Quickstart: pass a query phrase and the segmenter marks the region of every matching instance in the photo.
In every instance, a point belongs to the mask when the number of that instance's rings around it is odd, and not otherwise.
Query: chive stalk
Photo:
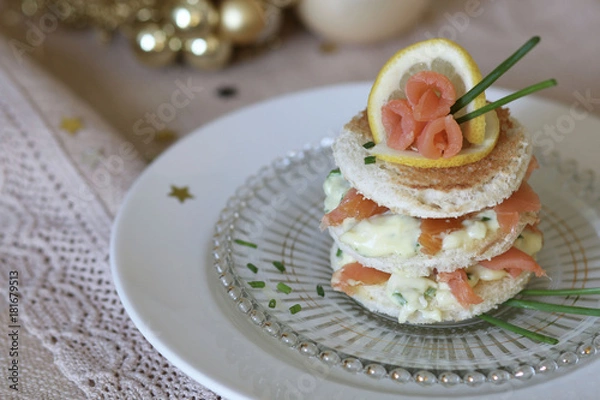
[[[480,108],[455,119],[457,123],[460,124],[475,118],[499,107],[522,97],[543,89],[554,86],[558,83],[555,79],[548,79],[548,80],[540,82],[518,91],[486,105]]]
[[[374,156],[368,156],[364,158],[364,164],[366,165],[376,163],[376,157]]]
[[[264,281],[249,281],[248,284],[250,286],[253,288],[263,288],[266,286]]]
[[[234,239],[234,242],[237,244],[249,247],[256,249],[258,246],[254,243],[246,241],[239,239]]]
[[[258,272],[258,268],[253,264],[251,263],[247,263],[246,267],[252,271],[252,272],[256,274]]]
[[[581,295],[585,295],[600,294],[600,288],[582,288],[578,289],[527,289],[520,292],[521,295],[528,296],[560,296]]]
[[[289,310],[292,315],[298,313],[302,308],[300,304],[295,304],[289,308]]]
[[[324,297],[325,295],[324,289],[323,289],[322,285],[318,284],[317,283],[316,288],[317,293],[320,297]]]
[[[283,263],[279,261],[273,261],[272,264],[282,273],[286,271],[285,267]]]
[[[279,282],[277,285],[277,290],[283,293],[288,294],[292,292],[292,288],[282,282]]]
[[[548,336],[534,332],[528,330],[509,323],[500,319],[498,319],[487,314],[482,314],[477,317],[485,321],[502,329],[515,333],[533,340],[554,345],[556,345],[559,341],[558,339]]]
[[[366,149],[370,149],[374,147],[375,145],[376,144],[372,141],[370,141],[363,144],[363,147]]]
[[[271,299],[268,304],[268,307],[271,308],[275,308],[276,306],[276,301],[275,299]]]
[[[573,314],[600,317],[600,309],[572,306],[568,306],[535,301],[518,299],[509,299],[503,304],[505,305],[520,308],[543,311],[546,312],[555,312]]]
[[[540,41],[540,36],[534,36],[529,40],[520,48],[491,72],[470,90],[458,99],[450,109],[450,113],[453,114],[463,108],[482,93],[526,54]]]

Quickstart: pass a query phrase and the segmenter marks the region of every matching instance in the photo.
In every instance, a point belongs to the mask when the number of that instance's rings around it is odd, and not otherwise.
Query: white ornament
[[[297,9],[299,16],[308,29],[328,40],[338,43],[356,43],[360,44],[376,42],[394,37],[413,26],[419,19],[430,4],[430,0],[301,0]]]

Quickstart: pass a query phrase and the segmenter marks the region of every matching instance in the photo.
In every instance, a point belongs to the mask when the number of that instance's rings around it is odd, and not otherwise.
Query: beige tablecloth
[[[533,34],[542,35],[542,43],[497,84],[514,89],[551,77],[557,78],[560,86],[539,94],[598,114],[600,107],[600,81],[598,77],[600,24],[600,1],[584,0],[569,3],[559,0],[517,1],[481,1],[477,14],[468,13],[470,1],[439,1],[417,28],[398,39],[371,46],[341,46],[334,53],[319,52],[320,39],[301,31],[287,38],[280,49],[217,73],[200,72],[181,66],[160,70],[146,68],[134,59],[124,39],[118,37],[109,47],[98,44],[92,34],[58,30],[48,33],[41,44],[24,56],[16,55],[11,40],[25,40],[25,32],[14,26],[3,26],[7,36],[0,41],[0,269],[0,309],[7,310],[9,272],[18,271],[19,308],[18,314],[20,378],[18,396],[4,381],[0,386],[0,398],[218,398],[170,365],[143,338],[126,315],[115,293],[108,266],[108,245],[111,222],[126,191],[148,160],[166,147],[166,141],[140,134],[139,126],[166,101],[181,84],[193,87],[190,103],[163,127],[183,136],[211,120],[247,104],[292,91],[334,83],[372,79],[385,60],[398,49],[417,40],[440,35],[456,39],[471,52],[485,74]],[[574,126],[557,150],[567,157],[577,158],[582,166],[599,171],[600,136],[582,137]],[[0,312],[0,364],[4,369],[11,359],[5,350],[11,347],[11,336],[4,334],[11,315]],[[224,86],[236,88],[237,95],[228,99],[217,96],[217,90]]]

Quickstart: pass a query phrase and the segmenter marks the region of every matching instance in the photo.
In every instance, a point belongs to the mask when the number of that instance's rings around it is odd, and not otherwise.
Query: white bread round
[[[528,212],[520,214],[520,220],[516,228],[506,235],[500,228],[493,235],[489,235],[484,239],[475,242],[475,246],[468,250],[459,248],[455,249],[442,250],[433,256],[427,255],[419,252],[416,256],[407,258],[396,255],[381,257],[366,257],[359,254],[350,246],[339,239],[345,231],[342,225],[335,227],[329,227],[329,232],[338,247],[345,253],[363,265],[388,273],[399,272],[411,277],[426,276],[430,275],[435,267],[438,272],[449,272],[472,265],[481,260],[488,260],[509,250],[523,230],[529,224],[535,224],[538,220],[538,214],[533,212]]]
[[[498,109],[497,113],[500,121],[500,135],[498,143],[490,155],[479,161],[459,167],[443,168],[415,168],[379,160],[373,164],[365,164],[364,159],[371,154],[362,146],[372,138],[365,112],[359,114],[345,126],[343,132],[337,137],[332,146],[335,161],[345,179],[364,196],[389,209],[395,213],[425,218],[449,218],[492,207],[507,198],[518,189],[526,173],[532,154],[531,139],[519,122],[510,116],[507,109]]]
[[[472,305],[468,308],[463,308],[459,303],[445,303],[441,306],[435,297],[431,303],[432,307],[441,309],[441,321],[426,317],[419,312],[410,315],[405,322],[415,324],[426,324],[442,322],[456,322],[472,318],[476,316],[494,309],[507,300],[515,296],[525,288],[531,277],[531,273],[524,272],[515,279],[508,275],[502,279],[493,281],[479,281],[474,288],[475,293],[483,299],[483,303]],[[372,312],[384,314],[397,319],[402,308],[387,296],[384,284],[359,286],[355,293],[350,297]],[[334,270],[342,267],[335,260],[336,246],[334,245],[331,252],[331,265]]]

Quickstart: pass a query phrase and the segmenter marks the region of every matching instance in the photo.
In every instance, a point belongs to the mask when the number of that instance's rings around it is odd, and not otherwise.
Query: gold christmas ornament
[[[174,0],[167,4],[165,15],[166,13],[170,21],[179,31],[193,31],[199,33],[206,33],[216,28],[219,23],[219,16],[218,12],[211,2],[207,0]]]
[[[134,37],[133,48],[138,59],[147,65],[157,67],[167,65],[175,60],[177,48],[173,49],[170,44],[172,37],[168,34],[169,29],[168,25],[163,25],[153,22],[146,22],[139,25]]]
[[[266,23],[265,11],[259,0],[223,0],[220,6],[220,13],[221,17],[220,26],[220,34],[237,44],[249,44],[256,41],[265,27]]]
[[[283,9],[294,5],[299,0],[13,0],[15,11],[33,19],[51,13],[62,23],[76,28],[91,27],[96,28],[103,38],[109,39],[113,33],[121,33],[130,40],[136,57],[145,64],[159,67],[181,60],[197,68],[211,70],[222,68],[234,59],[239,61],[256,56],[266,50],[273,49],[278,42],[278,36],[283,20]]]
[[[232,45],[230,41],[211,34],[207,36],[187,39],[183,42],[183,57],[186,62],[195,67],[206,70],[216,70],[222,68],[229,60],[232,54]]]

